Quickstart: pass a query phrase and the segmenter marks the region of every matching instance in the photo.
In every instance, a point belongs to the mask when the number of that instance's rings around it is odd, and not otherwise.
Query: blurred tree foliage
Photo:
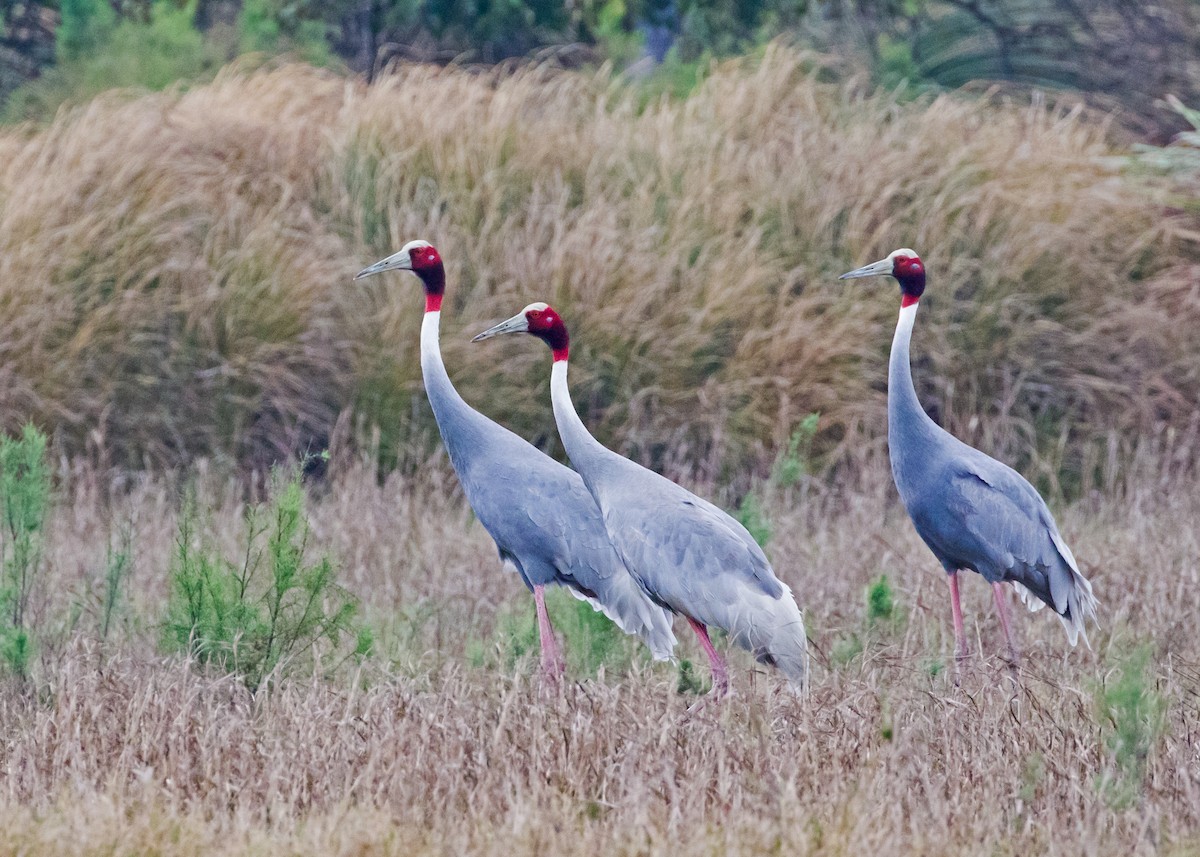
[[[54,63],[40,69],[38,76],[16,89],[5,103],[4,116],[11,120],[48,116],[63,102],[81,100],[110,88],[133,87],[160,89],[179,81],[202,79],[216,70],[225,58],[194,26],[194,8],[162,0],[130,0],[118,9],[105,0],[60,0],[55,38]]]
[[[1177,115],[1160,100],[1171,93],[1192,104],[1200,100],[1200,4],[1193,0],[889,0],[838,0],[825,5],[823,12],[835,39],[860,41],[871,54],[882,81],[893,85],[901,80],[953,88],[980,81],[1080,90],[1102,107],[1119,109],[1125,122],[1150,135],[1182,129]]]
[[[1178,115],[1161,104],[1168,93],[1188,103],[1200,103],[1200,2],[1193,0],[704,0],[220,0],[0,0],[0,98],[55,65],[74,64],[31,100],[8,110],[9,117],[35,114],[64,94],[85,97],[103,86],[163,86],[163,78],[200,76],[242,52],[291,53],[319,64],[340,62],[371,77],[395,58],[441,61],[457,58],[488,63],[526,55],[548,46],[583,45],[584,53],[558,55],[629,62],[645,55],[684,63],[742,51],[784,32],[817,48],[866,59],[886,86],[905,81],[916,88],[957,87],[977,81],[1080,90],[1104,108],[1119,108],[1124,120],[1146,135],[1160,138],[1181,129]]]
[[[30,0],[0,0],[0,97],[26,80],[36,76],[40,70],[53,61],[57,15],[52,7]]]

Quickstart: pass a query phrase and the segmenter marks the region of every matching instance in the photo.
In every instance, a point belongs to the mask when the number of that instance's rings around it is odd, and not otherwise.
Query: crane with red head
[[[901,307],[890,355],[888,385],[888,447],[893,478],[902,501],[919,535],[942,565],[948,577],[957,659],[969,656],[959,596],[958,575],[963,569],[978,572],[990,583],[1012,663],[1017,664],[1018,652],[1012,633],[1002,586],[1010,583],[1031,611],[1050,606],[1061,620],[1073,647],[1081,635],[1087,643],[1085,619],[1094,618],[1097,605],[1090,582],[1082,575],[1042,496],[1013,469],[964,443],[937,425],[921,407],[911,378],[910,343],[916,315],[926,284],[926,267],[916,252],[903,248],[876,262],[841,275],[840,280],[891,275],[900,285]]]
[[[708,637],[708,626],[722,627],[736,644],[751,652],[761,661],[778,667],[798,691],[806,687],[808,672],[807,640],[802,616],[789,587],[776,577],[765,555],[746,528],[722,510],[671,481],[602,446],[586,429],[573,406],[568,388],[569,336],[561,316],[545,303],[532,303],[513,317],[474,337],[478,341],[502,334],[527,333],[542,339],[552,352],[551,395],[556,424],[567,453],[599,507],[609,538],[634,578],[654,602],[686,618],[710,661],[717,699],[729,690],[728,668]]]
[[[626,632],[641,637],[657,660],[670,659],[676,642],[668,615],[642,592],[608,540],[600,512],[578,474],[554,460],[512,432],[470,407],[454,388],[443,363],[439,344],[441,310],[446,281],[444,265],[438,251],[426,241],[411,241],[398,252],[360,271],[355,280],[390,270],[409,270],[419,278],[425,289],[425,314],[421,331],[420,354],[425,389],[450,460],[474,513],[495,542],[503,563],[514,568],[534,595],[541,643],[543,676],[555,682],[564,667],[543,597],[546,585],[562,585],[573,595],[592,604]]]

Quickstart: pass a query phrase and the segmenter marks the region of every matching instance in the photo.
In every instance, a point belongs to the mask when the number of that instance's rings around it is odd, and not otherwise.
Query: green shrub
[[[55,35],[57,59],[61,62],[75,60],[98,51],[110,38],[117,25],[117,14],[108,0],[60,0],[60,23]]]
[[[754,493],[748,493],[741,502],[733,517],[742,524],[759,545],[765,547],[772,535],[772,527],[760,500]]]
[[[812,448],[821,416],[817,413],[810,413],[799,422],[790,434],[786,449],[780,452],[773,467],[771,479],[775,487],[786,489],[793,487],[805,476],[811,474],[812,464]]]
[[[120,612],[123,587],[132,566],[132,536],[127,530],[121,537],[119,544],[115,547],[110,545],[106,556],[103,598],[98,626],[99,635],[102,642],[107,640],[114,621]]]
[[[841,634],[835,639],[830,652],[830,660],[832,665],[836,667],[847,667],[864,653],[864,644],[860,635],[853,632]]]
[[[750,50],[768,40],[799,25],[811,6],[806,0],[631,0],[626,21],[658,21],[673,27],[678,32],[674,50],[685,60],[692,60],[705,55],[726,55]]]
[[[0,551],[4,576],[0,584],[0,660],[13,674],[27,676],[32,647],[27,612],[31,594],[42,572],[43,531],[51,497],[51,480],[46,454],[46,437],[31,425],[27,425],[18,438],[6,436],[0,439],[0,510],[3,514],[3,541]]]
[[[355,623],[356,601],[336,582],[336,569],[329,556],[308,557],[309,526],[304,509],[304,493],[298,472],[285,479],[275,474],[272,497],[267,503],[253,506],[246,513],[245,545],[235,563],[221,556],[196,530],[202,518],[193,495],[181,513],[175,557],[170,573],[171,588],[165,632],[168,647],[189,652],[198,662],[238,674],[252,691],[278,677],[314,667],[320,658],[330,657],[336,666],[347,658],[367,655],[372,644],[369,630]]]
[[[321,19],[320,8],[315,4],[284,2],[277,0],[244,0],[238,20],[238,49],[243,52],[258,52],[270,54],[290,53],[314,65],[329,66],[335,61],[326,37],[328,25]]]
[[[690,659],[679,659],[676,690],[678,694],[694,695],[698,696],[706,693],[711,689],[711,684],[703,676]]]

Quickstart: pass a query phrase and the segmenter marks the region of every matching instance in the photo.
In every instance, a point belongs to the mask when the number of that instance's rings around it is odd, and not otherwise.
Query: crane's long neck
[[[441,433],[456,468],[460,466],[460,455],[464,452],[463,444],[458,443],[460,430],[465,429],[475,421],[477,413],[466,404],[453,385],[444,366],[440,349],[440,310],[429,306],[440,306],[440,296],[427,296],[427,310],[424,316],[421,332],[421,365],[425,389]]]
[[[571,399],[567,381],[568,363],[564,348],[562,352],[556,351],[551,376],[551,394],[554,416],[564,448],[572,463],[585,481],[589,483],[589,472],[608,456],[613,454],[595,439],[581,421]]]
[[[936,436],[941,431],[920,405],[912,379],[910,357],[910,342],[919,303],[915,300],[910,302],[906,300],[901,309],[891,349],[889,368],[888,393],[888,426],[889,446],[893,462],[919,442]]]

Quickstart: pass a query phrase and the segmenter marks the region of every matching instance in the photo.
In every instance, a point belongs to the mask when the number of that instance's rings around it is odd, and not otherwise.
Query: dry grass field
[[[167,94],[109,93],[44,125],[0,129],[0,426],[9,433],[30,419],[49,433],[54,493],[44,532],[9,514],[9,466],[0,467],[0,644],[0,692],[0,854],[609,855],[1191,854],[1200,852],[1200,254],[1194,192],[1152,172],[1095,117],[1060,106],[956,93],[901,102],[826,60],[772,44],[758,56],[716,66],[692,92],[669,97],[601,72],[403,67],[371,88],[302,66],[223,71],[213,83]],[[657,664],[561,592],[550,605],[570,658],[570,680],[556,692],[537,686],[531,598],[500,564],[449,473],[419,387],[419,286],[405,274],[352,285],[353,272],[417,237],[436,242],[448,263],[445,361],[469,403],[554,451],[544,352],[526,341],[471,347],[468,337],[537,298],[553,302],[572,323],[574,399],[599,438],[745,515],[805,611],[815,661],[811,695],[796,699],[772,673],[733,652],[734,697],[688,714],[708,676],[680,622],[681,664]],[[889,284],[837,284],[836,275],[907,244],[925,257],[931,278],[913,348],[919,392],[941,424],[1020,468],[1046,493],[1102,605],[1091,648],[1070,649],[1053,616],[1019,614],[1025,660],[1012,672],[983,581],[963,584],[974,659],[955,671],[945,579],[894,497],[884,447],[886,353],[898,297]],[[359,611],[330,625],[374,639],[367,655],[327,641],[291,650],[252,686],[211,662],[218,649],[178,634],[182,567],[200,575],[261,561],[264,517],[247,511],[268,464],[325,448],[333,452],[307,487],[306,557],[300,580],[327,569],[345,589],[311,583],[318,615],[353,596]],[[17,603],[34,647],[15,650],[8,608]],[[14,568],[35,568],[25,597],[14,598]],[[249,632],[226,655],[255,656]]]
[[[603,71],[586,75],[533,68],[508,73],[406,66],[371,88],[299,65],[246,73],[230,68],[211,84],[161,95],[109,94],[40,126],[0,131],[0,419],[10,431],[32,417],[71,455],[137,469],[207,457],[255,466],[347,436],[369,447],[374,427],[385,468],[405,449],[433,450],[428,412],[415,406],[420,298],[414,278],[396,275],[353,286],[351,274],[417,236],[437,243],[448,263],[447,364],[469,400],[530,438],[555,437],[544,393],[543,354],[522,344],[470,346],[470,335],[535,299],[550,300],[574,323],[576,399],[603,436],[641,459],[675,472],[730,482],[762,475],[801,418],[821,412],[817,449],[834,465],[879,447],[885,414],[880,396],[897,296],[886,284],[838,284],[836,275],[906,245],[919,250],[932,277],[916,345],[922,394],[949,428],[1079,492],[1112,477],[1111,458],[1190,430],[1200,395],[1200,299],[1195,286],[1200,253],[1194,216],[1171,210],[1107,135],[1104,123],[1065,108],[951,94],[904,103],[818,58],[773,45],[762,56],[718,65],[687,97],[655,98]]]
[[[295,677],[253,697],[236,679],[206,672],[182,657],[157,654],[176,524],[178,488],[158,478],[112,493],[85,470],[65,476],[47,531],[44,577],[30,608],[44,634],[29,683],[9,683],[0,696],[0,854],[485,854],[1061,854],[1188,854],[1200,847],[1200,638],[1195,619],[1200,579],[1200,483],[1146,465],[1128,494],[1093,497],[1059,511],[1061,524],[1102,600],[1103,626],[1091,633],[1093,649],[1068,650],[1060,624],[1045,614],[1017,614],[1026,657],[1015,677],[998,656],[1003,643],[982,581],[967,581],[964,603],[975,654],[956,687],[945,661],[952,647],[944,579],[891,494],[883,460],[851,491],[822,491],[806,483],[764,502],[773,533],[767,552],[806,610],[816,665],[811,696],[797,700],[774,675],[734,652],[734,697],[688,715],[694,692],[680,692],[679,667],[655,664],[624,643],[596,672],[576,667],[560,693],[542,691],[535,680],[536,654],[507,659],[515,617],[531,624],[531,600],[514,577],[501,572],[483,529],[471,519],[441,461],[434,460],[423,483],[374,479],[370,468],[333,462],[330,480],[309,501],[313,548],[329,551],[378,632],[376,653],[325,678]],[[237,486],[209,478],[203,497],[211,535],[229,552],[238,552],[245,512]],[[134,559],[110,625],[101,631],[105,546],[119,535]],[[866,591],[883,574],[891,584],[892,610],[869,606]],[[560,628],[570,628],[576,603],[564,596],[550,605]],[[682,658],[700,654],[682,633]]]

